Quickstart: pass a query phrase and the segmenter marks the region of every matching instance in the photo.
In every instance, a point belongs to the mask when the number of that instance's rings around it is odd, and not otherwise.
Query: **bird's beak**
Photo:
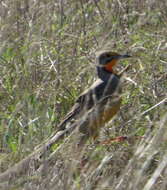
[[[117,58],[120,59],[128,58],[132,57],[132,56],[128,54],[125,54],[121,55]]]

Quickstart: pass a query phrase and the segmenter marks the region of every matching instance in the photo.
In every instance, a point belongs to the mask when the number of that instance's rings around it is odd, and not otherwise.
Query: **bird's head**
[[[103,51],[105,52],[100,52],[97,56],[97,61],[98,67],[102,67],[105,71],[112,73],[114,73],[113,71],[113,67],[117,64],[117,62],[121,59],[132,57],[130,55],[126,54],[121,54],[123,55],[114,52],[108,51]]]

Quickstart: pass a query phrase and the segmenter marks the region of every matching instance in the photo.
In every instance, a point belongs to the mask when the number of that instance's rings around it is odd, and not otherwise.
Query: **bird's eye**
[[[110,54],[106,54],[106,57],[111,57],[111,55]]]

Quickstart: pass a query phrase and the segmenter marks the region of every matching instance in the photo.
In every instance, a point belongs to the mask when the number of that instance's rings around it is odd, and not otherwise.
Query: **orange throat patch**
[[[105,65],[104,68],[109,72],[110,72],[114,73],[113,68],[115,66],[117,62],[117,60],[115,59]]]

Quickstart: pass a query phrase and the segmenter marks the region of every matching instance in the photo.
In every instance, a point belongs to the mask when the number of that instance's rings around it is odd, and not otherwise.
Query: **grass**
[[[81,161],[85,153],[89,160],[83,170],[77,170],[78,167],[71,143],[64,145],[64,152],[61,152],[64,163],[57,168],[54,161],[45,180],[41,176],[23,183],[16,182],[6,187],[6,189],[37,189],[40,183],[42,188],[53,189],[53,185],[61,181],[59,189],[81,189],[88,188],[103,189],[107,188],[114,189],[123,189],[119,184],[120,180],[126,181],[125,173],[129,171],[128,180],[135,176],[132,180],[138,189],[143,189],[155,172],[159,173],[158,167],[163,168],[157,180],[153,184],[153,189],[166,189],[165,179],[166,165],[164,155],[166,155],[165,146],[166,142],[165,115],[167,110],[165,101],[144,115],[142,113],[166,98],[166,62],[166,51],[167,47],[166,34],[167,4],[165,0],[148,2],[135,0],[117,1],[108,0],[94,1],[73,0],[67,1],[34,1],[9,0],[0,2],[0,102],[0,171],[3,172],[27,156],[56,130],[56,127],[71,107],[79,94],[92,84],[96,77],[95,68],[95,54],[97,50],[108,48],[118,52],[130,52],[134,57],[127,62],[120,62],[119,69],[131,62],[131,68],[126,74],[134,83],[126,80],[123,87],[123,102],[120,113],[116,117],[102,133],[101,138],[132,135],[145,136],[146,142],[142,139],[138,141],[121,143],[115,143],[105,147],[89,145],[79,157]],[[111,162],[100,162],[107,156],[112,157]],[[133,189],[131,182],[124,184],[126,188]],[[60,171],[54,175],[52,167]],[[101,163],[102,169],[96,170]],[[69,164],[72,159],[73,169]],[[77,174],[73,180],[73,173]],[[138,149],[143,149],[143,154]],[[148,183],[147,189],[151,189]],[[137,171],[136,167],[142,169]],[[162,135],[157,135],[162,131]],[[100,171],[100,175],[96,174]]]

